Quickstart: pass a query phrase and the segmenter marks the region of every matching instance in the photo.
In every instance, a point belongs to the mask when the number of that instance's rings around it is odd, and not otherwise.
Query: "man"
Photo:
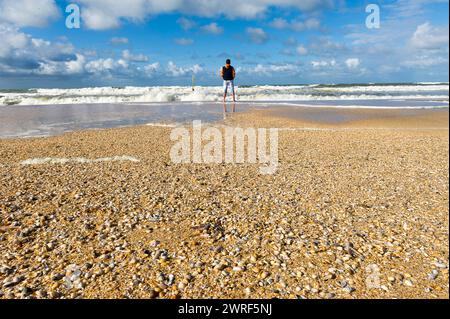
[[[231,61],[232,60],[228,59],[226,61],[226,65],[222,67],[221,72],[221,77],[223,78],[224,82],[224,102],[226,102],[227,92],[228,94],[228,89],[231,88],[233,97],[233,102],[237,101],[236,100],[235,97],[234,80],[236,76],[236,74],[235,70],[233,66],[231,66]]]

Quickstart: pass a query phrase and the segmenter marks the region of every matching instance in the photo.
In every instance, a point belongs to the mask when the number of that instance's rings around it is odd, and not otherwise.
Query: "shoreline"
[[[422,129],[449,129],[449,109],[443,109],[367,109],[363,108],[359,109],[347,109],[303,107],[285,107],[266,110],[253,110],[250,117],[256,119],[262,123],[266,122],[280,125],[280,127],[286,126],[287,123],[294,127],[302,127],[307,126],[321,128],[351,128],[368,129],[372,128],[387,129],[405,129],[409,128]]]
[[[58,105],[51,106],[49,110],[44,107],[28,107],[11,111],[11,114],[0,117],[0,139],[13,139],[44,138],[74,132],[86,130],[98,130],[130,127],[144,125],[154,126],[163,125],[185,125],[191,121],[196,120],[211,123],[227,122],[229,117],[246,117],[248,113],[250,118],[275,118],[280,119],[279,124],[290,123],[294,126],[329,127],[379,127],[394,128],[414,127],[418,124],[420,128],[431,127],[448,127],[448,108],[421,109],[389,108],[343,108],[310,106],[296,105],[298,106],[276,105],[241,104],[237,102],[237,113],[223,113],[223,103],[217,103],[205,105],[192,103],[177,106],[136,104],[131,106],[127,104],[109,105],[70,105],[68,111]],[[86,120],[84,112],[93,112],[93,119]],[[232,103],[227,103],[227,110],[231,111]],[[63,117],[72,116],[64,122]],[[49,117],[47,122],[40,120]]]

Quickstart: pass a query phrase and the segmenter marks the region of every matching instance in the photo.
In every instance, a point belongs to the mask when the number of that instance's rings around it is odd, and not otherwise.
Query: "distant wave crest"
[[[185,102],[219,102],[222,98],[222,87],[196,87],[194,92],[191,87],[171,86],[161,86],[159,87],[126,87],[120,88],[106,87],[71,89],[42,89],[20,90],[0,90],[0,105],[38,105],[73,104],[120,103]],[[414,84],[369,84],[347,85],[300,85],[278,86],[273,85],[261,86],[243,86],[236,89],[240,101],[260,101],[271,102],[286,101],[347,100],[420,99],[448,101],[449,93],[449,83],[416,83]]]

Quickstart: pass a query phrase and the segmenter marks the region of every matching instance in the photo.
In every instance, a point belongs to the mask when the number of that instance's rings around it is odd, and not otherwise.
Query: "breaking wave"
[[[77,89],[41,89],[19,90],[0,90],[0,105],[38,105],[120,103],[150,103],[181,102],[219,102],[222,98],[222,87],[211,87],[199,86],[193,91],[191,87],[175,86],[161,86],[157,87],[124,87],[120,88],[110,87],[83,88]],[[449,83],[415,83],[413,84],[368,84],[346,85],[301,85],[277,86],[273,85],[261,86],[243,86],[237,88],[237,94],[240,101],[249,102],[255,101],[268,102],[295,101],[360,100],[415,100],[419,99],[436,100],[448,103],[449,95]]]

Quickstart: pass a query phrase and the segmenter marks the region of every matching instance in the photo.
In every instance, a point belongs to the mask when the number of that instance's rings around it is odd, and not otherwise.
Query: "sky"
[[[237,71],[236,82],[240,85],[335,83],[449,82],[449,0],[396,0],[374,1],[313,0],[101,0],[0,0],[0,88],[12,88],[118,86],[191,85],[193,75],[197,85],[221,85],[219,71],[228,57]],[[373,11],[366,12],[367,5],[375,4],[379,9],[380,25],[366,24],[367,19],[374,17]],[[80,28],[68,28],[67,19],[71,22],[77,21],[73,11],[65,12],[70,4],[80,9]]]

